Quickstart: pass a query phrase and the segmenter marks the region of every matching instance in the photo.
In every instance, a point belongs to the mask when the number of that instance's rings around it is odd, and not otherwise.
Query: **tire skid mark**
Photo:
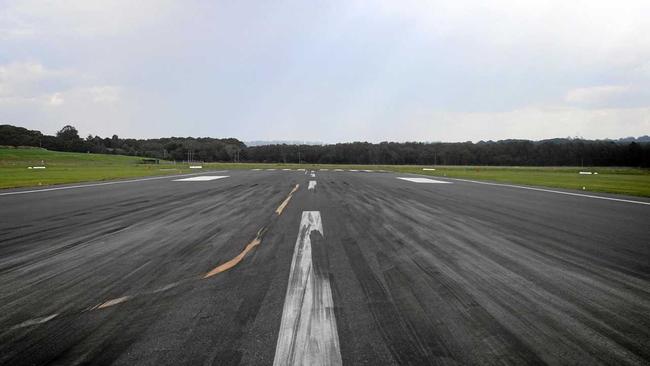
[[[272,218],[270,222],[258,231],[255,238],[245,246],[244,250],[235,257],[228,261],[220,265],[203,275],[191,277],[162,286],[154,290],[119,297],[106,300],[96,305],[82,309],[76,309],[65,312],[29,319],[8,329],[16,329],[28,327],[46,323],[56,318],[62,318],[65,316],[78,315],[86,312],[102,310],[121,304],[128,302],[136,298],[145,296],[158,294],[179,286],[186,283],[209,278],[233,268],[243,260],[246,255],[261,243],[264,235],[287,206],[294,193],[299,189],[299,184],[296,184],[287,197],[275,211],[276,215]],[[115,233],[113,230],[109,235]]]

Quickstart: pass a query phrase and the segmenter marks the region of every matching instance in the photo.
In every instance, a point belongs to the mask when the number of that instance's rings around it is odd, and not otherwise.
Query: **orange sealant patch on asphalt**
[[[228,270],[232,268],[241,262],[246,255],[248,253],[255,247],[261,243],[263,234],[266,230],[266,227],[259,230],[255,238],[249,243],[245,246],[244,250],[235,257],[228,261],[216,267],[204,275],[203,278],[208,278],[220,273]],[[299,188],[299,184],[295,184],[297,185],[292,189],[287,197],[280,205],[275,211],[277,215],[281,215],[283,211],[288,204],[293,195]]]
[[[299,186],[299,184],[296,184],[296,185],[289,194],[288,196],[280,205],[275,211],[277,215],[281,215],[284,209],[287,205],[292,197],[293,194],[298,190]]]
[[[237,265],[245,256],[249,252],[255,247],[261,243],[263,234],[266,230],[266,227],[259,230],[255,238],[249,243],[246,246],[242,252],[232,259],[216,267],[204,275],[203,278],[208,278],[217,274],[228,270]]]

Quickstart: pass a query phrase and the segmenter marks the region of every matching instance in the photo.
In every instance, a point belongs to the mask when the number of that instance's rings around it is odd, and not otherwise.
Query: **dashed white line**
[[[416,183],[424,183],[445,184],[449,184],[452,182],[436,180],[427,178],[421,178],[401,177],[396,177],[399,179],[408,181]]]
[[[279,335],[273,365],[341,365],[342,361],[340,351],[340,347],[329,279],[325,276],[314,271],[312,260],[311,233],[318,232],[322,237],[323,233],[321,217],[319,211],[303,211],[300,228],[293,255],[287,292],[284,305]]]
[[[308,186],[308,190],[315,190],[315,188],[317,184],[317,182],[312,180],[310,180]]]

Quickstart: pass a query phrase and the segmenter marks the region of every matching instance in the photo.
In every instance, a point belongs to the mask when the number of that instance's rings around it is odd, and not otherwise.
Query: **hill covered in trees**
[[[130,155],[175,160],[187,160],[190,155],[193,160],[292,163],[390,164],[453,165],[510,165],[533,166],[621,166],[650,167],[650,145],[648,136],[615,140],[555,139],[538,141],[511,140],[452,143],[386,142],[376,143],[360,142],[317,145],[296,145],[280,144],[257,146],[247,146],[242,142],[233,138],[222,139],[208,138],[178,137],[151,139],[122,139],[116,135],[104,138],[90,135],[84,139],[80,138],[76,129],[69,125],[64,127],[54,136],[45,135],[40,132],[10,125],[0,125],[0,145],[19,146],[38,146],[52,150]]]

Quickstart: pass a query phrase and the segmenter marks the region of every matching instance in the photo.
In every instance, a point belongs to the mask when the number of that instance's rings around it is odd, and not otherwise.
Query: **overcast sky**
[[[186,136],[236,137],[243,140],[376,141],[456,141],[516,138],[539,139],[554,137],[616,138],[650,133],[650,0],[438,1],[306,1],[166,1],[162,0],[94,1],[0,0],[0,124],[8,123],[52,133],[71,122],[84,135],[135,137]]]

